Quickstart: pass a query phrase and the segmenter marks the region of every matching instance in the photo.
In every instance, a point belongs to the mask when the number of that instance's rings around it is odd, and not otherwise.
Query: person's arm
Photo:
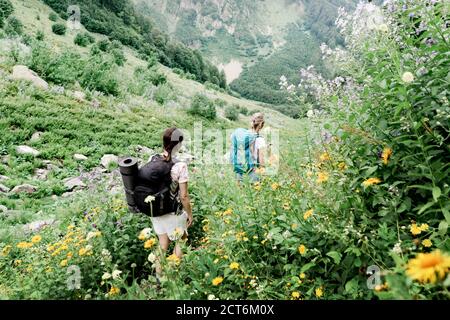
[[[188,184],[186,181],[185,183],[181,183],[179,184],[180,190],[180,200],[183,206],[183,209],[187,212],[188,216],[188,221],[187,225],[188,229],[192,224],[193,222],[192,207],[191,209],[190,197],[188,191]]]

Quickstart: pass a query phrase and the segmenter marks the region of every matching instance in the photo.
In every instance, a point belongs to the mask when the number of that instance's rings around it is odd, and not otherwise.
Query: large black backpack
[[[156,155],[152,157],[151,161],[139,169],[137,183],[134,192],[134,196],[137,208],[142,213],[156,217],[173,212],[177,213],[181,206],[177,199],[178,188],[175,190],[171,190],[171,185],[172,181],[171,176],[171,170],[174,164],[174,161],[165,161],[161,155]],[[149,203],[144,202],[149,196],[153,196],[154,200]]]

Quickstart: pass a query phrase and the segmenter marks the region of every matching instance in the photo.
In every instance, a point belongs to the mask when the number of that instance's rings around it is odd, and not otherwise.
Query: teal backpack
[[[250,171],[254,168],[258,166],[258,162],[253,159],[251,150],[251,146],[259,136],[258,134],[254,133],[247,129],[242,128],[238,128],[232,133],[231,138],[232,146],[230,154],[231,162],[236,173],[242,174]]]

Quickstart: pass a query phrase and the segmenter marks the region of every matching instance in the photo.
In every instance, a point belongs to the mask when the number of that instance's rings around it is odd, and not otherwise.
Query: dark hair
[[[172,151],[177,144],[182,142],[184,137],[182,133],[178,128],[174,127],[173,128],[169,128],[164,131],[163,138],[163,144],[164,150],[168,152],[168,156],[165,161],[170,161],[171,159],[171,155]]]

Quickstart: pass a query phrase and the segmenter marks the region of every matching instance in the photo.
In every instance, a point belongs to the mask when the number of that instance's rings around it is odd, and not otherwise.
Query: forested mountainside
[[[279,79],[282,74],[298,80],[297,69],[313,64],[326,74],[330,72],[324,66],[319,56],[319,46],[323,41],[333,47],[343,45],[343,40],[337,31],[334,24],[339,7],[352,8],[359,1],[353,0],[264,0],[260,1],[240,0],[133,0],[140,12],[149,16],[164,30],[189,46],[200,50],[225,71],[232,89],[245,97],[276,105],[287,103],[287,98],[279,93]],[[298,113],[290,107],[285,107],[281,109],[291,115]]]
[[[71,5],[79,5],[81,12],[81,23],[90,31],[106,35],[112,40],[118,40],[124,45],[131,46],[140,52],[146,59],[150,59],[155,56],[163,64],[171,68],[178,68],[192,75],[197,80],[203,82],[210,82],[223,88],[226,88],[225,76],[213,65],[202,57],[199,51],[190,49],[184,45],[171,39],[167,34],[163,32],[149,19],[138,12],[129,0],[79,0],[75,1],[63,0],[42,0],[48,5],[56,11],[63,18],[68,18],[67,8]]]

